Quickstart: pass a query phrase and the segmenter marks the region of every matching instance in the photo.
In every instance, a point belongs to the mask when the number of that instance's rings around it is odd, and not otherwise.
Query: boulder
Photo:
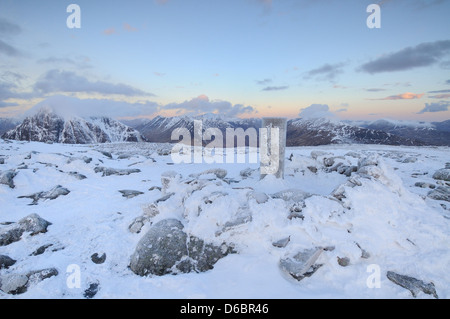
[[[440,169],[433,174],[433,178],[439,180],[450,181],[450,169],[446,168],[442,169]]]
[[[343,267],[347,267],[350,263],[350,259],[347,257],[342,257],[344,258],[337,257],[338,264]]]
[[[193,271],[202,272],[212,269],[214,264],[221,258],[231,252],[227,246],[223,245],[219,247],[206,243],[202,240],[194,236],[189,236],[183,230],[183,225],[179,220],[173,219],[167,219],[159,222],[152,226],[149,230],[139,242],[134,253],[131,257],[130,269],[139,276],[145,276],[150,274],[160,276],[170,274],[184,273]]]
[[[68,174],[73,177],[79,180],[82,180],[87,178],[86,176],[77,172],[69,172]]]
[[[144,194],[144,193],[139,191],[133,190],[119,190],[120,193],[122,193],[122,196],[128,199],[130,199],[137,196]]]
[[[427,196],[435,200],[441,200],[450,202],[450,187],[448,186],[439,186],[435,189],[430,191]]]
[[[396,284],[410,291],[413,297],[416,297],[420,291],[425,292],[423,293],[431,295],[438,300],[439,298],[436,292],[435,287],[433,283],[425,283],[424,281],[405,275],[401,275],[391,271],[387,271],[387,278]]]
[[[43,254],[46,250],[48,248],[54,245],[52,244],[47,244],[42,246],[41,246],[33,252],[30,256],[37,256]]]
[[[30,232],[32,236],[40,233],[44,233],[47,231],[47,227],[52,224],[51,223],[43,219],[36,214],[32,214],[22,219],[17,223],[11,224],[7,227],[0,230],[0,246],[5,246],[20,240],[23,233],[26,232]]]
[[[290,241],[290,235],[289,237],[283,238],[272,243],[273,246],[279,248],[285,248]]]
[[[281,259],[279,265],[281,269],[299,281],[306,277],[311,276],[321,265],[316,263],[321,254],[325,250],[322,248],[313,248],[302,251],[298,253],[292,257]]]
[[[54,276],[58,276],[58,271],[54,268],[49,268],[36,271],[32,271],[26,274],[10,274],[6,276],[0,278],[0,290],[6,293],[15,295],[24,293],[32,286],[44,280]]]
[[[98,293],[99,289],[99,283],[97,282],[93,282],[95,283],[90,283],[89,286],[84,292],[83,296],[87,299],[91,299]]]
[[[312,196],[312,194],[310,194],[301,190],[297,189],[288,189],[276,193],[271,195],[270,196],[275,199],[282,199],[285,201],[299,202],[303,201],[307,198]]]
[[[92,262],[94,262],[96,264],[103,264],[106,260],[106,253],[103,253],[100,257],[98,253],[94,253],[91,257]]]
[[[5,164],[5,159],[4,158],[0,158],[0,165],[3,164]]]
[[[120,176],[129,175],[133,173],[139,173],[142,171],[138,169],[118,169],[102,167],[99,166],[94,168],[94,172],[97,173],[101,172],[102,173],[102,177],[114,175]]]
[[[29,198],[33,200],[31,204],[29,205],[37,205],[39,200],[53,200],[59,197],[60,196],[64,196],[69,194],[70,192],[69,190],[65,188],[60,185],[55,186],[55,187],[48,191],[40,192],[29,195],[21,196],[17,197],[20,198]]]
[[[0,255],[0,270],[2,269],[6,269],[15,264],[16,262],[16,260],[14,260],[8,256],[2,255]]]
[[[14,181],[13,182],[14,177],[18,174],[13,170],[9,170],[1,172],[0,173],[0,184],[3,184],[8,186],[11,188],[15,188]]]
[[[206,170],[200,173],[196,174],[190,174],[189,177],[197,178],[203,175],[207,175],[212,174],[216,176],[216,177],[220,179],[224,179],[226,177],[227,173],[227,171],[223,169],[217,168],[216,169],[212,169]]]

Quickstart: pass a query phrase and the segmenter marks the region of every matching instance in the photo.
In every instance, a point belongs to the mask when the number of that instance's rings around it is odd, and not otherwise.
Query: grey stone
[[[334,157],[330,157],[330,158],[325,157],[323,160],[324,166],[329,167],[333,166],[335,163],[335,159]]]
[[[155,201],[156,204],[162,202],[166,201],[167,200],[175,194],[176,193],[167,193],[169,194],[165,195],[162,197],[156,200]]]
[[[417,160],[417,157],[409,157],[405,158],[402,162],[403,163],[413,163],[417,162],[418,158]]]
[[[111,159],[113,158],[111,153],[110,153],[106,151],[99,151],[101,154]]]
[[[438,186],[437,188],[429,192],[427,196],[435,200],[441,200],[450,202],[450,187],[448,186]]]
[[[59,197],[60,196],[64,196],[69,194],[70,192],[69,190],[65,188],[60,185],[55,186],[55,187],[48,191],[35,193],[30,195],[20,196],[17,198],[29,198],[33,200],[31,204],[29,205],[37,205],[39,200],[53,200]]]
[[[159,222],[152,226],[139,242],[135,251],[131,257],[130,269],[139,276],[154,275],[161,276],[166,274],[195,271],[202,272],[211,269],[216,262],[231,251],[225,246],[217,247],[211,244],[205,244],[204,241],[193,236],[188,236],[183,230],[183,225],[179,220],[173,219],[167,219]]]
[[[203,175],[207,175],[212,174],[216,176],[216,177],[220,179],[224,179],[226,177],[227,173],[228,172],[224,169],[217,168],[215,169],[209,169],[197,174],[190,174],[189,177],[197,178]]]
[[[337,172],[340,174],[342,174],[348,177],[350,177],[352,173],[357,171],[357,166],[354,166],[342,165],[337,168]]]
[[[18,221],[18,224],[23,231],[25,232],[29,232],[32,234],[30,235],[35,235],[39,233],[43,233],[47,232],[47,228],[51,225],[51,223],[41,218],[39,215],[35,214],[31,214],[27,216]]]
[[[415,187],[426,188],[436,189],[434,188],[437,187],[433,184],[428,183],[424,182],[416,182],[415,185]]]
[[[312,248],[300,252],[291,258],[280,259],[280,268],[286,272],[299,281],[308,276],[313,274],[320,266],[315,264],[317,260],[320,256],[323,251],[323,248]]]
[[[313,173],[317,173],[318,169],[316,167],[312,166],[309,166],[307,167],[308,169],[309,170]]]
[[[19,170],[23,170],[28,169],[28,165],[24,164],[21,165],[16,168]]]
[[[100,167],[95,167],[94,172],[97,173],[101,172],[102,173],[102,177],[114,175],[120,176],[129,175],[133,173],[139,173],[142,171],[138,169],[118,169],[101,167],[99,166]]]
[[[30,256],[37,256],[43,254],[46,250],[48,248],[54,245],[52,244],[48,244],[44,245],[40,247],[31,254]]]
[[[344,258],[337,257],[338,264],[343,267],[347,267],[350,263],[350,259],[347,257],[342,257]]]
[[[87,164],[89,164],[92,160],[92,158],[90,157],[85,156],[81,159]]]
[[[106,260],[106,253],[103,253],[100,257],[98,253],[94,253],[91,257],[92,262],[94,262],[96,264],[103,264]]]
[[[82,180],[87,178],[86,176],[77,172],[69,172],[68,174],[73,177],[74,177],[79,180]]]
[[[40,270],[36,271],[28,272],[27,276],[29,280],[28,282],[28,286],[39,283],[40,282],[44,280],[58,275],[58,273],[57,269],[53,268],[49,268]]]
[[[450,181],[450,169],[444,168],[439,170],[434,173],[433,178],[439,180]]]
[[[272,243],[273,246],[279,248],[285,248],[290,241],[290,235],[289,237],[283,238]]]
[[[262,204],[267,202],[269,200],[269,196],[263,192],[253,191],[249,193],[248,196],[249,199],[255,199],[258,204]]]
[[[133,190],[119,190],[120,193],[122,193],[122,196],[128,199],[130,199],[137,196],[144,194],[144,193],[139,191]]]
[[[162,191],[162,188],[158,186],[153,186],[148,190],[150,191],[157,190]]]
[[[418,293],[421,291],[425,293],[433,296],[434,298],[439,299],[439,298],[436,292],[434,284],[432,282],[428,283],[406,275],[401,275],[391,271],[387,271],[387,278],[396,284],[410,291],[413,297],[417,297]]]
[[[245,169],[240,171],[240,176],[246,178],[250,177],[253,173],[257,171],[256,169],[247,168]]]
[[[98,292],[100,287],[98,282],[93,282],[95,283],[90,283],[89,286],[84,292],[83,296],[87,299],[92,299]]]
[[[13,170],[10,170],[6,171],[0,172],[0,184],[3,184],[8,186],[11,188],[15,188],[14,181],[13,182],[14,177],[18,174]]]
[[[165,192],[170,186],[173,180],[181,178],[180,177],[180,176],[177,172],[173,171],[167,171],[161,174],[161,179],[162,191]]]
[[[0,255],[0,269],[6,269],[15,264],[16,262],[17,261],[13,259],[8,256],[2,255]]]
[[[312,194],[310,194],[301,190],[297,189],[289,189],[287,190],[281,191],[271,195],[270,196],[275,199],[282,199],[285,201],[299,202],[303,201],[307,198],[312,196]]]
[[[8,294],[17,295],[17,294],[21,294],[27,291],[28,278],[26,275],[16,274],[11,274],[0,278],[0,290]]]
[[[378,166],[379,162],[379,159],[377,155],[369,155],[368,157],[362,158],[358,161],[358,170],[363,167],[368,166]]]
[[[5,159],[4,158],[0,158],[0,165],[3,164],[5,164]]]
[[[327,155],[331,154],[323,151],[312,151],[310,155],[311,157],[312,158],[316,160],[318,157],[326,155]]]

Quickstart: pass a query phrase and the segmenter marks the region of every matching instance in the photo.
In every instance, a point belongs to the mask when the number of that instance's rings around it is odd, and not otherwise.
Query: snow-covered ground
[[[388,271],[433,283],[439,298],[450,298],[450,203],[426,197],[431,189],[414,186],[418,181],[437,186],[446,186],[444,181],[433,179],[434,172],[445,167],[450,158],[450,149],[445,147],[404,147],[369,145],[342,145],[290,148],[286,150],[287,161],[284,181],[269,177],[259,180],[259,164],[173,164],[170,155],[165,155],[171,146],[145,143],[130,143],[91,145],[71,145],[0,141],[1,172],[15,169],[14,188],[0,183],[0,232],[11,226],[6,222],[15,222],[33,213],[52,223],[47,232],[35,235],[25,232],[19,241],[0,247],[0,255],[10,256],[17,263],[0,271],[0,280],[11,274],[26,274],[32,271],[50,268],[56,268],[59,274],[32,284],[24,294],[13,295],[0,291],[0,298],[83,298],[86,290],[93,282],[99,285],[94,298],[405,298],[412,298],[411,293],[386,277]],[[183,223],[185,232],[213,244],[225,243],[234,247],[235,252],[221,259],[209,271],[140,277],[129,268],[131,257],[139,241],[157,221],[175,217]],[[290,259],[299,252],[317,247],[328,247],[315,263],[323,265],[311,276],[298,281],[280,268],[280,260]],[[159,213],[144,225],[140,233],[130,232],[129,227],[135,219],[143,214],[154,201],[173,192],[173,196],[158,203]],[[32,199],[19,197],[53,189],[58,184],[71,192],[51,200],[42,199],[30,206]],[[96,167],[141,170],[132,174],[104,176]],[[72,264],[80,268],[80,287],[72,287],[67,281],[73,273]],[[349,177],[332,170],[339,163],[356,169]],[[168,170],[178,174],[162,190],[161,175]],[[197,174],[217,167],[228,171],[225,178],[212,174]],[[304,194],[305,199],[277,196],[278,191],[293,190],[289,194]],[[144,193],[132,198],[123,197],[119,190],[135,190]],[[91,258],[94,253],[106,254],[105,263],[95,264]],[[289,238],[286,247],[275,247],[272,243]],[[50,244],[43,254],[32,256],[38,248]],[[416,298],[434,298],[421,291]],[[76,172],[87,177],[81,180],[69,172]],[[192,179],[202,186],[193,190]],[[346,258],[349,264],[343,267],[339,262]],[[362,168],[364,161],[377,163]]]

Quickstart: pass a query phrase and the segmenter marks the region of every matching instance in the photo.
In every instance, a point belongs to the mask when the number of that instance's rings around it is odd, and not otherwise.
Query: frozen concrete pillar
[[[271,117],[269,118],[263,118],[262,125],[260,132],[260,179],[263,179],[267,175],[274,175],[278,178],[284,179],[285,150],[286,144],[287,118],[282,118]]]

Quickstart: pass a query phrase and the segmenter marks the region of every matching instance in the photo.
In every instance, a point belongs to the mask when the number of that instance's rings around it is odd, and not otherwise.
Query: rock
[[[13,182],[14,177],[18,174],[13,170],[10,170],[6,171],[0,172],[0,184],[3,184],[8,186],[11,188],[15,188],[14,181]]]
[[[32,236],[40,233],[44,233],[47,231],[47,227],[52,224],[51,223],[41,218],[36,214],[32,214],[22,219],[17,223],[12,224],[5,228],[0,230],[0,246],[5,246],[10,244],[19,240],[24,232],[30,232]]]
[[[240,171],[240,176],[244,178],[246,178],[250,177],[253,173],[257,171],[256,169],[247,168],[245,169]]]
[[[99,151],[101,154],[111,159],[113,158],[111,153],[104,151]]]
[[[290,189],[282,191],[281,191],[271,195],[270,196],[275,199],[283,199],[284,201],[288,201],[299,202],[303,201],[307,198],[312,196],[312,194],[310,194],[301,190],[297,189]]]
[[[450,169],[446,168],[438,170],[434,173],[433,178],[439,180],[450,181]]]
[[[356,242],[357,247],[361,250],[361,258],[366,259],[370,258],[370,253],[368,252],[364,249],[357,243]]]
[[[357,171],[359,175],[369,177],[374,177],[375,179],[379,179],[384,174],[382,169],[377,166],[373,165],[368,165],[358,168],[358,171]]]
[[[401,275],[391,271],[387,271],[387,278],[396,284],[410,291],[413,297],[416,297],[420,291],[425,292],[423,293],[431,295],[438,300],[439,298],[436,292],[435,287],[433,283],[426,283],[423,281],[409,276]]]
[[[307,169],[309,170],[313,173],[317,173],[318,169],[316,167],[312,166],[308,166]]]
[[[418,158],[417,160],[417,157],[409,157],[405,158],[402,162],[403,163],[413,163],[417,162]]]
[[[4,158],[0,158],[0,165],[3,164],[5,164],[5,159]]]
[[[102,177],[114,175],[122,176],[127,175],[129,175],[133,173],[139,173],[142,171],[138,169],[118,169],[101,167],[99,166],[100,167],[95,167],[94,172],[97,173],[101,172],[102,173]]]
[[[231,251],[224,245],[217,247],[211,244],[205,244],[204,241],[193,236],[188,236],[183,230],[183,225],[179,220],[173,219],[167,219],[159,222],[152,226],[149,230],[139,242],[131,258],[130,269],[138,275],[143,276],[151,274],[160,276],[172,273],[197,271],[202,272],[213,268],[213,265],[221,258],[227,255]]]
[[[281,259],[280,262],[280,268],[286,272],[299,281],[306,277],[311,276],[321,265],[315,264],[317,260],[320,256],[323,251],[323,248],[311,248],[298,253],[291,258]]]
[[[2,269],[6,269],[15,264],[16,262],[16,260],[14,260],[8,256],[2,255],[0,255],[0,270]]]
[[[379,158],[378,155],[370,155],[370,156],[363,158],[361,158],[358,162],[358,170],[363,167],[368,166],[378,166],[379,162]]]
[[[355,158],[360,158],[361,156],[361,155],[355,152],[351,151],[349,152],[348,152],[344,155],[347,156]]]
[[[272,243],[273,246],[279,248],[285,248],[290,241],[290,236],[285,238],[284,238],[276,241]]]
[[[338,257],[337,258],[338,264],[343,267],[347,267],[350,263],[350,259],[347,257],[342,258]]]
[[[168,193],[168,194],[156,200],[155,201],[156,204],[162,202],[166,201],[167,200],[174,195],[176,194],[174,193]]]
[[[80,174],[77,172],[69,172],[68,174],[73,177],[74,177],[79,180],[82,180],[88,178],[85,175],[81,174]]]
[[[46,250],[48,248],[54,245],[52,244],[46,244],[48,245],[44,245],[40,247],[31,254],[30,256],[37,256],[43,254]]]
[[[157,190],[161,191],[162,189],[162,188],[157,186],[153,186],[148,190],[151,191],[152,191],[156,189]]]
[[[24,164],[21,165],[16,168],[19,170],[23,170],[28,169],[28,165]]]
[[[35,193],[30,195],[20,196],[17,198],[28,198],[33,199],[33,202],[29,205],[37,205],[38,201],[42,199],[43,200],[53,200],[59,197],[60,196],[64,196],[69,194],[70,192],[69,190],[65,188],[60,185],[58,185],[48,191]]]
[[[96,264],[103,264],[105,262],[106,258],[106,253],[103,253],[100,257],[98,253],[94,253],[91,257],[92,262],[94,262]]]
[[[32,286],[44,280],[53,276],[58,276],[58,271],[54,268],[45,269],[36,271],[29,272],[27,275],[21,274],[11,274],[0,278],[0,290],[6,293],[15,295],[24,293]]]
[[[435,200],[441,200],[450,202],[450,187],[448,186],[439,186],[434,190],[430,191],[427,196]]]
[[[424,182],[416,182],[415,185],[415,187],[426,188],[436,189],[435,188],[436,186],[432,184]]]
[[[196,174],[190,174],[189,177],[197,178],[203,175],[205,175],[214,174],[217,178],[222,179],[223,179],[226,177],[227,173],[227,171],[223,169],[218,168],[216,169],[212,169],[206,170],[200,173]]]
[[[133,190],[119,190],[120,193],[122,193],[122,196],[128,199],[130,199],[137,196],[144,194],[144,193],[139,191]]]
[[[350,177],[352,173],[357,171],[357,166],[354,166],[342,165],[337,168],[337,172],[340,174],[342,174],[348,177]]]
[[[81,159],[87,164],[89,164],[92,160],[92,158],[90,157],[85,156]]]
[[[11,274],[0,278],[0,290],[8,294],[17,295],[17,294],[21,294],[27,291],[27,289],[28,277],[25,275],[15,274]]]
[[[161,179],[162,191],[165,192],[170,186],[173,180],[174,181],[176,179],[180,179],[181,176],[176,172],[174,171],[167,171],[161,174]]]
[[[330,167],[334,165],[335,163],[335,159],[334,157],[330,157],[330,158],[325,157],[323,160],[323,162],[325,166],[326,167]]]
[[[84,292],[83,296],[87,299],[91,299],[98,293],[99,289],[99,283],[97,282],[93,283],[90,283],[89,286]]]
[[[269,200],[269,196],[263,192],[253,191],[247,195],[248,199],[255,199],[258,204],[262,204],[267,202]]]

